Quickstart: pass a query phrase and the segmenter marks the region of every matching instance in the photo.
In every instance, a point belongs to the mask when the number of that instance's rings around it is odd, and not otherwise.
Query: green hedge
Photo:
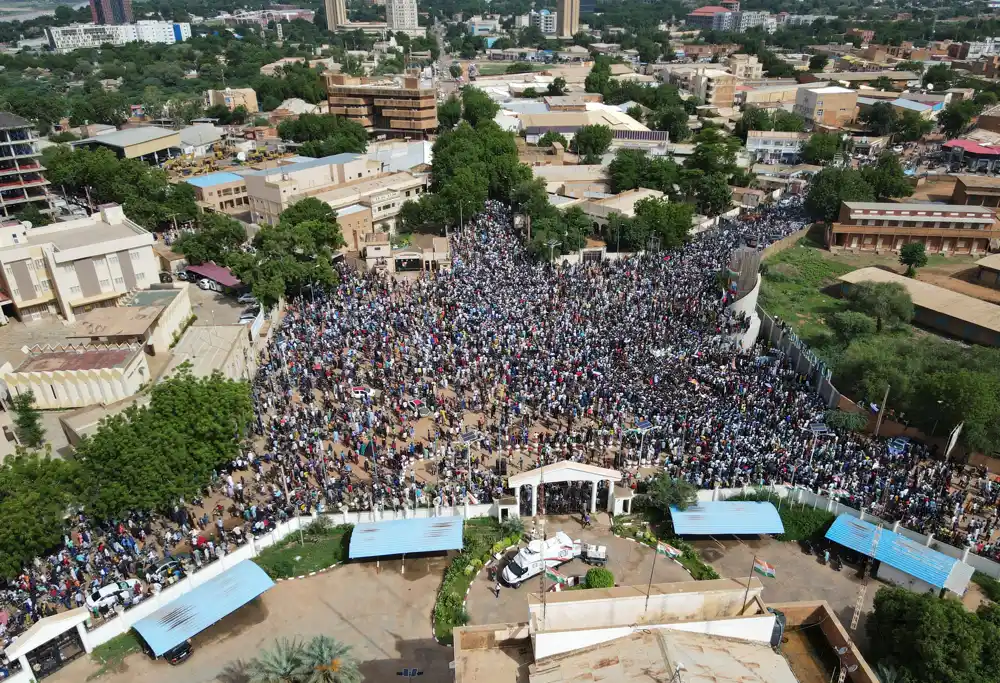
[[[464,607],[466,592],[477,572],[491,559],[493,554],[509,546],[519,544],[522,534],[518,525],[506,525],[502,527],[494,518],[478,518],[465,521],[463,533],[463,551],[453,559],[447,568],[436,600],[433,613],[435,634],[438,641],[444,644],[452,643],[452,629],[467,624],[470,618]]]
[[[330,526],[328,519],[323,516],[303,528],[302,537],[304,543],[300,543],[299,533],[294,532],[277,544],[262,551],[254,561],[273,579],[294,577],[325,569],[347,559],[352,525]]]
[[[585,579],[585,584],[588,589],[595,588],[609,588],[614,587],[615,583],[613,573],[609,570],[599,567],[592,567],[586,572]]]
[[[733,501],[750,501],[771,502],[777,507],[780,502],[779,514],[785,529],[784,533],[777,536],[778,540],[785,541],[797,541],[822,538],[833,523],[836,516],[825,510],[794,503],[788,500],[782,500],[774,493],[764,490],[759,490],[740,495],[727,499]]]
[[[982,572],[976,571],[973,576],[972,580],[979,586],[987,597],[994,602],[1000,603],[1000,581]]]

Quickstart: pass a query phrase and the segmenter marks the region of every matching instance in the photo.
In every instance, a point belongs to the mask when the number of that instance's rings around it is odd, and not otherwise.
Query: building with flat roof
[[[180,132],[154,126],[146,126],[116,131],[74,142],[73,146],[83,146],[93,149],[102,147],[110,149],[121,159],[138,159],[151,163],[158,164],[182,153],[182,146]]]
[[[914,321],[923,326],[969,342],[989,346],[1000,346],[1000,306],[963,294],[928,283],[875,267],[865,267],[841,276],[842,290],[846,293],[853,286],[861,282],[894,283],[901,285],[909,292],[914,305]]]
[[[756,56],[738,53],[732,55],[727,59],[726,64],[733,76],[740,80],[757,80],[762,78],[763,74],[763,67]]]
[[[529,143],[535,142],[547,132],[557,132],[571,139],[579,128],[590,125],[603,125],[611,128],[613,132],[649,132],[648,128],[627,114],[611,106],[593,103],[584,111],[550,111],[517,115],[521,126]]]
[[[240,213],[248,210],[250,201],[247,192],[246,180],[241,176],[231,172],[218,172],[200,176],[185,178],[184,182],[194,188],[196,202],[205,211],[221,213]]]
[[[206,108],[221,105],[232,111],[242,105],[248,112],[253,113],[258,112],[259,108],[256,93],[252,88],[233,88],[227,87],[223,89],[212,89],[205,91],[204,98]]]
[[[152,248],[154,236],[127,218],[119,205],[106,205],[97,213],[88,217],[31,229],[18,222],[0,226],[0,282],[10,298],[13,313],[23,321],[57,314],[74,323],[76,315],[101,306],[114,306],[122,295],[158,282],[158,263]]]
[[[151,378],[142,345],[114,344],[25,348],[27,358],[13,369],[9,362],[0,367],[0,381],[12,397],[31,390],[34,394],[36,407],[43,409],[64,409],[121,401],[135,394]]]
[[[1000,228],[995,211],[987,207],[961,205],[843,202],[838,219],[827,229],[827,246],[832,249],[847,249],[865,251],[899,251],[903,245],[912,242],[924,242],[928,253],[957,254],[986,254],[991,240],[1000,238]]]
[[[134,42],[173,44],[189,39],[191,35],[190,24],[147,20],[132,23],[98,24],[75,24],[67,26],[50,26],[45,29],[49,47],[56,52],[66,53],[85,48],[98,48],[102,45],[108,44],[118,46]]]
[[[348,15],[345,0],[324,0],[325,14],[329,28],[332,31],[341,26],[348,24]]]
[[[795,104],[793,111],[803,117],[809,125],[815,127],[838,128],[853,121],[856,117],[857,103],[857,91],[837,86],[828,86],[814,89],[801,89],[797,91]]]
[[[755,131],[748,131],[746,146],[747,151],[753,158],[755,162],[774,164],[794,164],[799,161],[802,147],[810,137],[810,133],[804,133],[777,131]]]
[[[77,316],[77,321],[67,330],[66,337],[71,340],[82,340],[86,343],[114,343],[141,344],[149,354],[166,353],[191,319],[192,311],[189,294],[189,285],[179,282],[176,286],[166,285],[157,285],[158,289],[139,291],[121,298],[119,306],[95,309]]]
[[[849,83],[855,85],[869,84],[883,77],[888,78],[894,88],[905,88],[910,81],[920,81],[920,76],[914,72],[889,70],[876,70],[874,71],[854,71],[803,73],[799,76],[804,82],[821,81],[829,81]]]
[[[395,32],[400,31],[408,33],[419,31],[417,4],[417,0],[386,0],[385,4],[386,8],[386,19],[387,27],[390,31]]]
[[[1000,178],[974,175],[957,175],[955,179],[955,186],[951,199],[952,204],[959,205],[971,205],[993,207],[1000,207]]]
[[[410,76],[394,77],[353,77],[342,74],[327,74],[327,86],[329,113],[345,117],[360,124],[370,133],[383,134],[394,137],[409,137],[424,138],[437,129],[437,92],[432,88],[421,88],[419,78]]]
[[[163,374],[165,378],[176,372],[181,365],[189,364],[191,373],[198,377],[206,377],[217,371],[221,372],[226,378],[239,381],[251,378],[256,371],[254,363],[255,354],[252,345],[248,325],[228,325],[202,326],[190,326],[174,347],[172,359]]]
[[[43,174],[45,168],[41,165],[37,134],[32,123],[25,119],[12,113],[0,112],[0,216],[10,216],[23,210],[29,205],[33,205],[46,214],[52,210],[49,183]]]

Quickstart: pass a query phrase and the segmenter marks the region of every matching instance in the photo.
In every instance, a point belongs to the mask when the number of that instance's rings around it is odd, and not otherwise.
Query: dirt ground
[[[398,672],[407,667],[424,671],[424,681],[451,681],[449,666],[453,651],[436,643],[431,636],[430,615],[447,560],[444,556],[406,561],[405,573],[401,574],[399,560],[382,562],[380,573],[374,563],[350,564],[311,578],[279,583],[260,598],[196,637],[192,657],[177,668],[137,653],[126,658],[123,669],[100,677],[100,683],[177,683],[201,683],[236,680],[223,674],[238,660],[250,660],[280,637],[303,638],[326,634],[352,646],[366,681],[398,680]],[[99,668],[89,657],[83,657],[45,680],[52,683],[81,683]]]
[[[646,546],[614,536],[607,525],[608,517],[600,514],[600,521],[590,529],[581,529],[579,519],[561,516],[546,517],[548,534],[563,531],[575,539],[607,546],[609,557],[607,568],[612,572],[618,585],[647,585],[653,569],[653,582],[663,583],[692,580],[686,570],[675,562],[662,556],[656,558],[655,571],[653,565],[654,552]],[[515,589],[503,585],[498,599],[493,593],[494,583],[490,580],[486,571],[482,571],[473,583],[466,606],[473,624],[522,622],[528,619],[528,596],[539,591],[541,587],[541,577],[534,577]],[[574,560],[559,567],[558,572],[568,576],[583,576],[590,567],[580,560]],[[546,585],[551,587],[551,580]]]

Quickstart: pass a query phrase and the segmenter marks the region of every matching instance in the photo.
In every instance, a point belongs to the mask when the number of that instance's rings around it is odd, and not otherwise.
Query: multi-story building
[[[466,22],[469,35],[476,36],[481,36],[501,33],[502,25],[500,20],[496,18],[478,16],[477,14]]]
[[[810,137],[809,133],[774,131],[749,131],[746,144],[747,152],[751,154],[757,162],[773,164],[793,164],[798,162],[802,147]]]
[[[348,23],[348,15],[345,0],[325,0],[324,6],[329,29],[333,30]]]
[[[204,98],[206,108],[218,105],[222,105],[231,111],[242,105],[248,112],[253,113],[258,112],[259,108],[256,93],[252,88],[230,88],[228,87],[222,90],[206,90]]]
[[[530,25],[536,27],[545,35],[556,35],[558,14],[544,9],[539,11],[531,11],[527,16]]]
[[[955,180],[955,186],[951,199],[952,203],[956,205],[968,205],[994,207],[1000,207],[1000,178],[974,175],[958,175]]]
[[[16,115],[0,111],[0,215],[8,216],[18,213],[31,204],[44,212],[51,211],[49,184],[43,173],[45,169],[41,164],[36,134],[30,122]]]
[[[860,37],[862,45],[867,45],[875,38],[875,31],[870,29],[851,28],[846,32],[845,37],[849,38],[854,37]]]
[[[417,4],[416,0],[387,0],[386,5],[386,14],[387,26],[390,31],[399,31],[410,32],[419,30],[418,21]]]
[[[131,0],[90,0],[90,5],[93,23],[102,25],[123,24],[131,24],[134,20]]]
[[[772,33],[777,29],[777,23],[773,16],[767,11],[740,11],[735,13],[735,30],[740,33],[756,28],[762,28],[765,32]]]
[[[757,57],[753,55],[741,54],[732,54],[727,61],[727,65],[732,73],[737,79],[744,80],[757,80],[762,78],[763,74],[763,68]]]
[[[827,230],[827,246],[833,249],[848,249],[866,251],[899,251],[903,245],[913,242],[923,242],[929,253],[954,254],[985,254],[988,250],[990,241],[1000,238],[1000,225],[994,209],[981,206],[931,204],[915,204],[842,202],[839,218]]]
[[[300,199],[313,197],[322,201],[338,212],[345,209],[345,216],[353,212],[347,208],[357,204],[369,208],[371,229],[390,232],[395,228],[396,218],[404,202],[408,199],[417,197],[425,191],[427,178],[404,171],[385,172],[383,163],[369,159],[362,155],[346,153],[318,159],[282,165],[275,168],[244,172],[252,221],[261,224],[276,224],[283,211]]]
[[[734,102],[736,85],[736,79],[733,75],[722,70],[700,67],[691,75],[691,92],[706,104],[718,107],[732,107]]]
[[[327,74],[327,85],[329,113],[342,116],[359,123],[371,133],[385,134],[396,137],[424,138],[438,128],[436,91],[432,88],[421,88],[418,78],[409,76],[370,78],[349,76],[341,74]]]
[[[0,281],[13,304],[16,316],[25,321],[58,314],[73,323],[76,315],[97,307],[114,306],[120,297],[130,291],[158,283],[158,262],[153,250],[153,235],[127,218],[119,205],[105,205],[93,216],[31,229],[16,220],[0,226]]]
[[[249,198],[247,194],[246,180],[241,176],[231,172],[217,172],[201,176],[186,178],[184,182],[193,187],[195,192],[195,200],[202,209],[209,212],[228,213],[240,213],[249,209]]]
[[[987,56],[991,56],[1000,53],[1000,37],[988,37],[978,41],[955,43],[951,44],[948,49],[948,55],[954,59],[967,60],[975,60]]]
[[[704,30],[729,31],[734,29],[734,18],[735,12],[721,6],[704,6],[694,10],[687,15],[685,22],[687,26]]]
[[[855,120],[857,105],[857,91],[837,86],[828,86],[814,89],[800,89],[796,94],[796,99],[793,111],[803,117],[809,125],[831,128],[837,128]]]
[[[557,7],[558,23],[557,36],[561,38],[566,38],[571,37],[579,30],[580,0],[557,0]]]
[[[100,25],[89,24],[46,28],[46,35],[51,49],[58,52],[68,52],[83,48],[97,48],[104,44],[118,46],[133,42],[172,44],[186,40],[191,37],[190,24],[152,21],[142,21],[132,24]]]

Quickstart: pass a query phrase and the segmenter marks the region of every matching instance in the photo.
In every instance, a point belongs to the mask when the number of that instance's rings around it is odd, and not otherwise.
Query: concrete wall
[[[148,341],[152,345],[154,353],[158,354],[167,352],[174,339],[174,334],[180,331],[192,314],[192,310],[189,293],[190,284],[180,283],[174,288],[178,293],[158,318]]]
[[[792,330],[780,324],[762,309],[758,306],[757,313],[761,321],[760,337],[766,340],[786,354],[792,366],[798,373],[806,376],[810,384],[823,398],[828,407],[835,407],[841,398],[839,391],[832,385],[831,372],[823,361],[816,357],[804,342],[800,340]]]
[[[799,240],[807,236],[811,227],[807,226],[771,244],[764,249],[762,255],[762,261],[783,251],[796,245]]]
[[[879,683],[877,676],[865,660],[830,606],[826,601],[804,601],[791,603],[770,603],[769,606],[780,611],[786,616],[786,629],[796,629],[815,626],[822,632],[832,649],[848,648],[841,661],[848,666],[858,664],[857,670],[847,675],[850,683]]]

